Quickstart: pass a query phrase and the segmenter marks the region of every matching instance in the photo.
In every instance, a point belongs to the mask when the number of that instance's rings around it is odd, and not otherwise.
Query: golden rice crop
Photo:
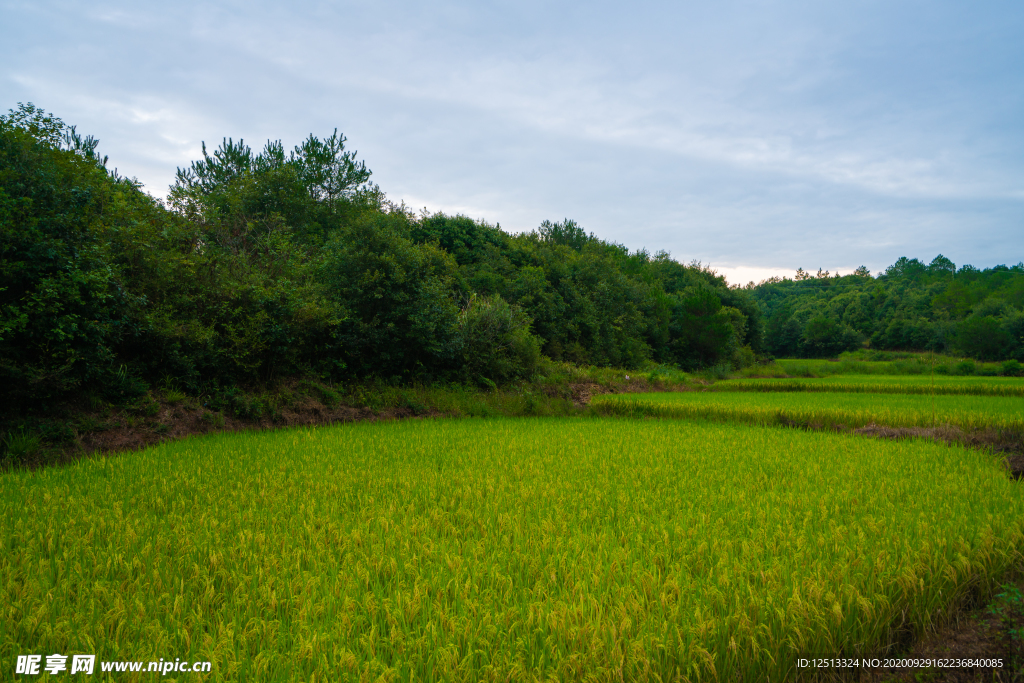
[[[795,378],[741,379],[721,381],[714,384],[715,391],[816,392],[882,393],[908,394],[975,395],[1024,397],[1024,379],[1013,377],[997,377],[905,376],[879,376],[875,375],[857,376],[844,375],[824,378]]]
[[[800,655],[877,653],[899,627],[921,630],[973,589],[987,590],[1020,558],[1024,542],[1023,490],[982,453],[921,442],[882,442],[839,435],[724,424],[604,419],[496,419],[413,421],[212,436],[167,444],[137,453],[0,476],[0,657],[7,667],[19,653],[94,653],[104,660],[175,658],[213,661],[213,671],[188,680],[265,681],[786,680]]]
[[[846,427],[858,427],[874,423],[897,427],[951,425],[970,430],[990,428],[1024,431],[1024,398],[981,396],[936,396],[891,394],[790,392],[710,392],[696,392],[608,395],[595,397],[591,404],[602,414],[726,420],[765,425],[792,424],[842,425]]]

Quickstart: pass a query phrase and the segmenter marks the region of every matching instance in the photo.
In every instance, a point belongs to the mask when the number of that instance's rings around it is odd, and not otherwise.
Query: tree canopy
[[[535,231],[513,235],[483,221],[440,213],[417,215],[389,201],[338,130],[322,140],[313,134],[287,154],[282,141],[269,141],[259,153],[231,138],[178,172],[166,206],[141,190],[138,182],[118,176],[97,153],[97,141],[32,105],[21,105],[0,119],[0,401],[6,410],[27,410],[80,394],[127,401],[155,384],[171,382],[194,393],[308,375],[339,381],[354,379],[507,382],[532,376],[540,354],[577,363],[634,367],[653,362],[691,368],[748,364],[766,348],[761,310],[751,292],[729,287],[723,278],[698,263],[681,264],[663,252],[632,251],[589,234],[573,220],[544,221]]]
[[[769,280],[746,289],[762,307],[767,319],[767,350],[779,357],[827,357],[865,345],[881,350],[932,350],[960,354],[982,360],[1024,359],[1024,262],[1013,266],[999,265],[982,270],[966,264],[958,269],[952,261],[940,254],[927,264],[915,258],[902,257],[875,278],[863,266],[850,276],[812,276]]]

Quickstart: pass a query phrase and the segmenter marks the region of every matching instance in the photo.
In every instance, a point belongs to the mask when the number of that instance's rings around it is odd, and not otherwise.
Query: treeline
[[[762,305],[767,321],[767,350],[777,357],[829,357],[864,346],[885,350],[930,350],[967,356],[980,360],[1024,360],[1024,262],[1011,267],[1000,265],[982,270],[969,265],[957,266],[941,254],[927,264],[915,258],[903,257],[875,278],[863,266],[853,274],[841,277],[819,272],[816,277],[799,270],[793,280],[775,278],[745,289]]]
[[[418,215],[390,202],[337,132],[324,140],[312,136],[290,151],[273,141],[258,153],[231,139],[178,173],[166,205],[143,192],[138,183],[109,170],[94,140],[30,104],[0,117],[0,408],[8,414],[47,407],[76,395],[114,402],[130,400],[155,385],[169,385],[197,394],[235,386],[267,385],[285,377],[313,376],[327,380],[454,381],[488,385],[531,377],[541,354],[581,364],[630,367],[656,362],[691,369],[714,365],[746,366],[764,351],[764,324],[753,293],[728,287],[724,279],[697,264],[682,265],[664,253],[633,252],[589,234],[571,220],[544,223],[534,232],[514,235],[464,216]]]

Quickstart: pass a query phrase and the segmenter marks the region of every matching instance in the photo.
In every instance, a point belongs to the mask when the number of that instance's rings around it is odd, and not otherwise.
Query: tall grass
[[[427,420],[222,435],[176,442],[116,458],[79,461],[67,467],[0,474],[0,662],[24,653],[96,653],[102,660],[176,658],[213,661],[213,673],[189,680],[270,681],[781,680],[794,679],[797,656],[881,653],[899,630],[920,633],[971,591],[990,592],[1024,550],[1024,494],[982,453],[924,443],[867,441],[832,434],[680,422],[543,418],[522,420]]]

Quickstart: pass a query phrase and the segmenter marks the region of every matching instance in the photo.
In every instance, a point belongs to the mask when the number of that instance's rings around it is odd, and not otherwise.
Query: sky
[[[941,252],[959,265],[1012,265],[1024,259],[1024,5],[1011,1],[863,0],[851,3],[786,0],[639,2],[470,1],[282,2],[206,0],[199,2],[0,0],[0,112],[29,101],[100,140],[99,150],[121,174],[138,178],[153,196],[164,197],[176,171],[227,136],[258,148],[277,138],[290,148],[308,136],[341,131],[391,200],[414,208],[465,214],[515,232],[534,230],[542,221],[569,218],[605,240],[711,266],[735,284],[805,269],[847,273],[863,264],[876,274],[902,256],[929,261]]]

